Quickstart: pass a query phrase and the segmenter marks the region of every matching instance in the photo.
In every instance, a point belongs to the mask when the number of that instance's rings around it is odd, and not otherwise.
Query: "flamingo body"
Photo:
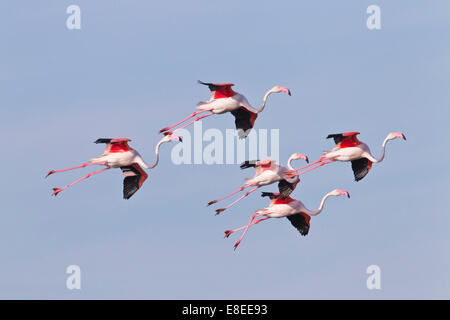
[[[324,165],[335,161],[350,162],[353,170],[355,180],[359,181],[364,178],[371,169],[373,163],[378,163],[384,160],[385,152],[385,148],[388,141],[398,138],[406,139],[405,135],[400,132],[393,132],[387,135],[382,144],[381,156],[379,158],[375,158],[372,154],[367,144],[364,143],[358,140],[357,136],[360,132],[345,132],[347,133],[331,134],[326,137],[329,138],[333,138],[335,142],[335,146],[333,150],[329,151],[325,151],[320,159],[306,166],[286,172],[289,177],[293,177],[307,172]],[[299,173],[293,173],[306,168],[314,164],[318,164]]]
[[[118,139],[103,138],[97,139],[94,143],[105,143],[105,150],[103,154],[90,160],[86,163],[67,169],[49,171],[46,177],[52,174],[76,169],[92,165],[104,165],[105,168],[88,174],[72,183],[62,188],[53,188],[53,195],[56,196],[62,191],[81,181],[86,179],[98,173],[114,168],[120,168],[124,176],[123,185],[123,198],[128,199],[141,188],[148,175],[142,168],[151,169],[157,165],[159,160],[159,146],[163,143],[175,140],[181,141],[180,137],[173,135],[169,135],[160,140],[155,149],[156,158],[153,164],[149,164],[145,163],[140,154],[135,150],[131,148],[127,143],[132,140],[125,138],[116,138]]]
[[[253,108],[248,101],[245,96],[236,92],[231,87],[235,85],[231,83],[206,83],[201,81],[197,81],[201,84],[208,86],[211,92],[210,100],[197,103],[197,111],[193,113],[189,116],[173,125],[160,130],[160,133],[171,134],[169,130],[179,125],[201,113],[210,112],[206,114],[198,117],[175,130],[178,130],[186,127],[201,119],[218,114],[231,113],[235,118],[235,123],[239,138],[245,138],[253,127],[258,114],[263,111],[268,97],[271,93],[285,92],[286,93],[291,94],[289,89],[281,86],[275,86],[264,95],[262,106],[258,109]]]
[[[225,230],[225,237],[229,237],[234,232],[244,229],[243,233],[237,242],[234,244],[235,250],[242,240],[249,228],[251,226],[270,218],[281,218],[286,217],[291,223],[300,233],[303,237],[309,233],[311,216],[319,215],[322,212],[326,199],[331,196],[340,196],[344,195],[350,198],[349,194],[346,190],[335,189],[324,196],[321,201],[318,209],[314,211],[308,210],[301,201],[294,199],[289,196],[285,198],[281,198],[279,193],[262,192],[262,197],[268,196],[271,201],[269,207],[256,210],[255,214],[251,216],[249,223],[245,226],[231,230]],[[258,221],[254,219],[259,218]]]
[[[286,175],[286,167],[278,164],[273,160],[269,159],[264,160],[246,161],[240,165],[241,169],[252,167],[256,168],[254,177],[245,179],[245,185],[234,192],[226,196],[219,199],[210,201],[208,205],[216,203],[227,198],[232,195],[252,186],[253,188],[242,196],[225,207],[216,210],[216,214],[219,214],[232,206],[259,188],[279,181],[278,187],[282,198],[288,197],[296,187],[300,179],[296,176],[291,178]],[[292,170],[291,161],[293,160],[302,159],[308,161],[307,156],[297,153],[291,155],[288,161],[288,167]]]

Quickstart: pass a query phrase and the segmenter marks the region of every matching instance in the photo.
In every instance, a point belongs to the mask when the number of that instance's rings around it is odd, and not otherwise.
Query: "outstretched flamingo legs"
[[[100,173],[107,170],[112,169],[109,167],[107,167],[91,173],[90,173],[77,180],[66,186],[61,188],[53,188],[53,195],[55,196],[60,192],[80,182],[81,181],[86,179],[93,175]]]
[[[247,227],[245,226],[241,226],[243,227],[235,228],[237,229],[227,230],[225,232],[225,238],[227,238],[233,233],[241,230]],[[253,222],[252,222],[250,226],[257,224],[262,221],[269,219],[271,217],[266,217],[257,220]]]
[[[313,162],[301,167],[294,170],[291,170],[285,172],[289,174],[292,173],[297,172],[297,171],[305,169],[315,164],[324,160],[324,158],[321,158]]]
[[[178,128],[173,131],[168,131],[164,132],[164,135],[172,135],[175,131],[186,128],[187,127],[195,122],[207,117],[214,115],[215,114],[211,112],[211,113],[204,115],[198,117],[184,125]]]
[[[326,164],[334,162],[334,160],[329,160],[325,161],[324,162],[325,158],[321,158],[307,165],[294,170],[290,170],[285,172],[285,174],[287,174],[289,178],[292,178],[313,170]],[[295,173],[296,171],[303,170],[301,169],[307,169],[302,171],[301,172]],[[307,168],[315,164],[318,164],[314,166],[308,169]]]
[[[162,132],[168,131],[173,128],[196,116],[199,114],[210,111],[211,110],[199,110],[194,112],[190,115],[182,120],[170,126],[164,128],[160,130],[159,129],[159,133],[164,133]]]
[[[208,202],[207,206],[209,206],[225,199],[249,187],[251,185],[244,185],[235,191],[221,198]]]
[[[248,224],[240,229],[245,229],[242,234],[240,238],[238,240],[234,245],[234,250],[236,250],[238,246],[246,234],[249,228],[252,224],[256,224],[258,222],[253,223],[253,220],[258,217],[264,215],[261,213],[257,213],[253,215],[252,215]],[[266,218],[264,218],[264,220],[270,218],[268,217]],[[261,221],[256,220],[259,222]]]
[[[234,201],[225,207],[224,208],[216,209],[216,215],[217,215],[229,208],[249,195],[253,192],[260,188],[259,186],[256,187],[248,191],[243,195],[239,198]]]
[[[49,171],[45,177],[46,178],[50,175],[56,173],[63,172],[80,168],[82,168],[93,165],[104,165],[107,163],[105,162],[90,162],[88,163],[84,163],[80,165],[73,167],[65,169],[57,170],[53,170]]]
[[[335,161],[322,161],[324,162],[320,162],[319,164],[308,169],[294,174],[291,174],[290,177],[293,177],[298,176],[305,173],[313,170],[326,164],[334,162]]]

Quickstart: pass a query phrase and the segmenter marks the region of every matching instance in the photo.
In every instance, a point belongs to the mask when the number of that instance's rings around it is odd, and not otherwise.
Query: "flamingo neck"
[[[265,95],[264,95],[262,104],[258,110],[257,108],[257,113],[259,113],[263,111],[265,107],[266,103],[267,100],[270,94],[273,93],[270,89]]]
[[[155,168],[159,161],[159,149],[162,144],[163,143],[165,142],[163,138],[161,141],[159,141],[155,148],[155,159],[153,163],[151,164],[149,164],[145,163],[140,157],[138,161],[140,165],[141,165],[147,169],[150,169]]]
[[[328,197],[332,196],[332,194],[331,193],[327,193],[322,199],[319,206],[317,210],[313,211],[311,211],[307,212],[308,215],[313,216],[320,214],[324,207],[325,202]]]
[[[379,158],[376,158],[374,157],[369,153],[368,157],[367,157],[371,162],[376,163],[382,162],[385,156],[385,150],[387,143],[390,139],[389,138],[389,134],[385,139],[382,144],[381,154]]]
[[[296,153],[292,154],[288,160],[287,165],[287,167],[291,170],[295,170],[292,165],[293,164],[291,164],[294,159],[295,154]]]

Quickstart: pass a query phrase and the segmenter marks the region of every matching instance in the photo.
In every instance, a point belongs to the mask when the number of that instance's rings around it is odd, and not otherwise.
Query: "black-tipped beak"
[[[307,156],[305,161],[309,164],[309,158]]]
[[[292,91],[288,90],[288,95],[291,96],[291,92]]]
[[[405,140],[407,140],[404,134],[402,134],[402,138]]]
[[[347,197],[350,198],[350,194],[348,193],[347,192]]]
[[[179,138],[179,142],[183,142],[182,138],[180,136]]]

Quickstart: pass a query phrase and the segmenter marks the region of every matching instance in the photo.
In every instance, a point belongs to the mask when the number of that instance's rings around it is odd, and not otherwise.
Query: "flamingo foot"
[[[59,192],[60,192],[64,189],[60,188],[53,188],[53,193],[52,194],[53,196],[57,196]]]
[[[241,241],[242,240],[238,240],[234,245],[234,250],[236,250],[239,245]]]
[[[289,179],[291,179],[297,176],[297,175],[294,170],[291,170],[283,172],[286,174]]]
[[[50,175],[56,172],[54,171],[56,170],[53,170],[49,171],[45,177],[46,178]]]
[[[159,133],[162,133],[170,129],[170,127],[166,127],[160,130],[159,129]]]
[[[219,208],[221,209],[216,209],[216,215],[215,213],[216,216],[220,214],[222,212],[226,210],[226,208]]]
[[[235,232],[231,230],[227,230],[226,229],[224,238],[227,238],[233,233]]]
[[[218,202],[217,200],[213,200],[209,202],[208,202],[207,206],[209,206]]]

